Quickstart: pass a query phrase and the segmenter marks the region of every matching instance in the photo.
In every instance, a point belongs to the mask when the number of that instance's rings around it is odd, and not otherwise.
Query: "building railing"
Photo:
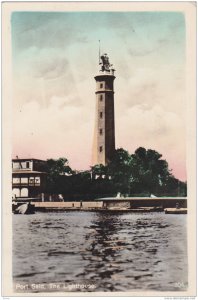
[[[14,168],[13,166],[12,170],[15,171],[22,171],[20,170],[27,171],[33,171],[33,168],[31,167],[27,168],[27,167],[22,168],[24,167],[16,167]]]
[[[109,75],[114,76],[114,74],[115,70],[113,69],[109,69],[108,71],[106,70],[103,71],[101,70],[98,71],[98,75]]]
[[[12,186],[39,186],[42,184],[38,183],[23,183],[19,182],[17,183],[12,183]]]
[[[28,185],[28,183],[18,182],[14,182],[16,183],[12,183],[12,185]]]

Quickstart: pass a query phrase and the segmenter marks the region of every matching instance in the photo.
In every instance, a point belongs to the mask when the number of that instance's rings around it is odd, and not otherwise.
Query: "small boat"
[[[14,214],[34,214],[35,212],[35,206],[29,203],[25,203],[23,204],[19,203],[12,206],[14,207],[12,209]]]
[[[187,214],[187,208],[168,208],[164,209],[165,213],[166,214]]]

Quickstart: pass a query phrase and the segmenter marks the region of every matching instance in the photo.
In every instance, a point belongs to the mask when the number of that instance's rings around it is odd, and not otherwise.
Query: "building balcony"
[[[30,184],[26,183],[22,183],[20,182],[18,183],[12,183],[12,186],[28,186]]]
[[[101,68],[98,72],[98,75],[109,75],[114,76],[115,69],[112,69],[112,68],[108,70],[101,70]]]
[[[27,186],[25,187],[31,186],[29,187],[36,186],[41,186],[41,184],[39,183],[12,183],[12,186],[15,187],[22,187]]]

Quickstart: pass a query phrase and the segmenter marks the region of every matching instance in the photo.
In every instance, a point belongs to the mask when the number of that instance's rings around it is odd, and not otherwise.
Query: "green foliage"
[[[146,150],[145,148],[139,147],[132,156],[127,151],[121,148],[116,150],[110,163],[105,167],[101,165],[92,167],[94,174],[99,174],[100,187],[98,183],[98,189],[102,195],[110,191],[115,194],[119,192],[122,194],[134,196],[141,195],[149,196],[152,194],[159,196],[165,195],[184,196],[186,195],[186,183],[181,182],[172,175],[168,167],[168,164],[166,160],[162,159],[162,155],[156,151],[151,149]],[[105,177],[102,182],[100,180]]]
[[[116,192],[120,192],[124,194],[129,192],[130,187],[130,183],[132,179],[132,175],[131,168],[132,158],[129,153],[125,150],[121,148],[116,150],[112,159],[112,160],[107,167],[107,172],[109,176],[110,176],[115,187]]]
[[[107,174],[107,167],[101,164],[100,165],[96,165],[92,167],[91,168],[92,178],[95,179],[97,178],[95,177],[99,177],[100,179],[105,175]]]
[[[154,150],[150,149],[147,150],[140,146],[135,152],[136,153],[130,155],[127,151],[121,148],[116,150],[111,161],[107,166],[101,165],[92,166],[91,169],[83,172],[76,172],[72,171],[68,164],[68,160],[65,158],[60,158],[56,160],[51,159],[47,160],[47,170],[48,174],[47,179],[47,191],[51,193],[62,194],[66,200],[93,199],[99,197],[115,196],[118,192],[124,195],[135,196],[149,196],[153,194],[157,196],[186,196],[187,190],[187,184],[176,179],[169,170],[167,161],[163,159],[161,154]]]
[[[164,160],[161,159],[162,155],[155,151],[150,149],[146,150],[145,148],[139,147],[135,152],[135,154],[131,155],[132,159],[131,169],[133,176],[132,189],[135,189],[135,192],[141,192],[141,190],[146,190],[144,191],[151,194],[159,193],[162,187],[165,183],[168,177],[171,176],[170,172],[168,168],[168,163]]]
[[[71,169],[68,164],[68,160],[65,158],[59,158],[58,160],[50,159],[47,160],[46,168],[47,176],[46,191],[50,193],[56,193],[58,189],[59,191],[60,189],[60,187],[62,184],[61,176],[65,176],[65,174],[68,174],[69,175],[73,173]]]

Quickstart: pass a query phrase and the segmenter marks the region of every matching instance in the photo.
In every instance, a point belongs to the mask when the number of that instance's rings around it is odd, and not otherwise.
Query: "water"
[[[182,291],[187,289],[187,258],[186,215],[167,215],[163,213],[138,213],[76,212],[38,213],[34,215],[13,215],[13,277],[16,290],[21,292],[29,290],[38,291],[70,290],[79,291],[86,289],[90,291],[144,291],[148,290],[161,291]]]

